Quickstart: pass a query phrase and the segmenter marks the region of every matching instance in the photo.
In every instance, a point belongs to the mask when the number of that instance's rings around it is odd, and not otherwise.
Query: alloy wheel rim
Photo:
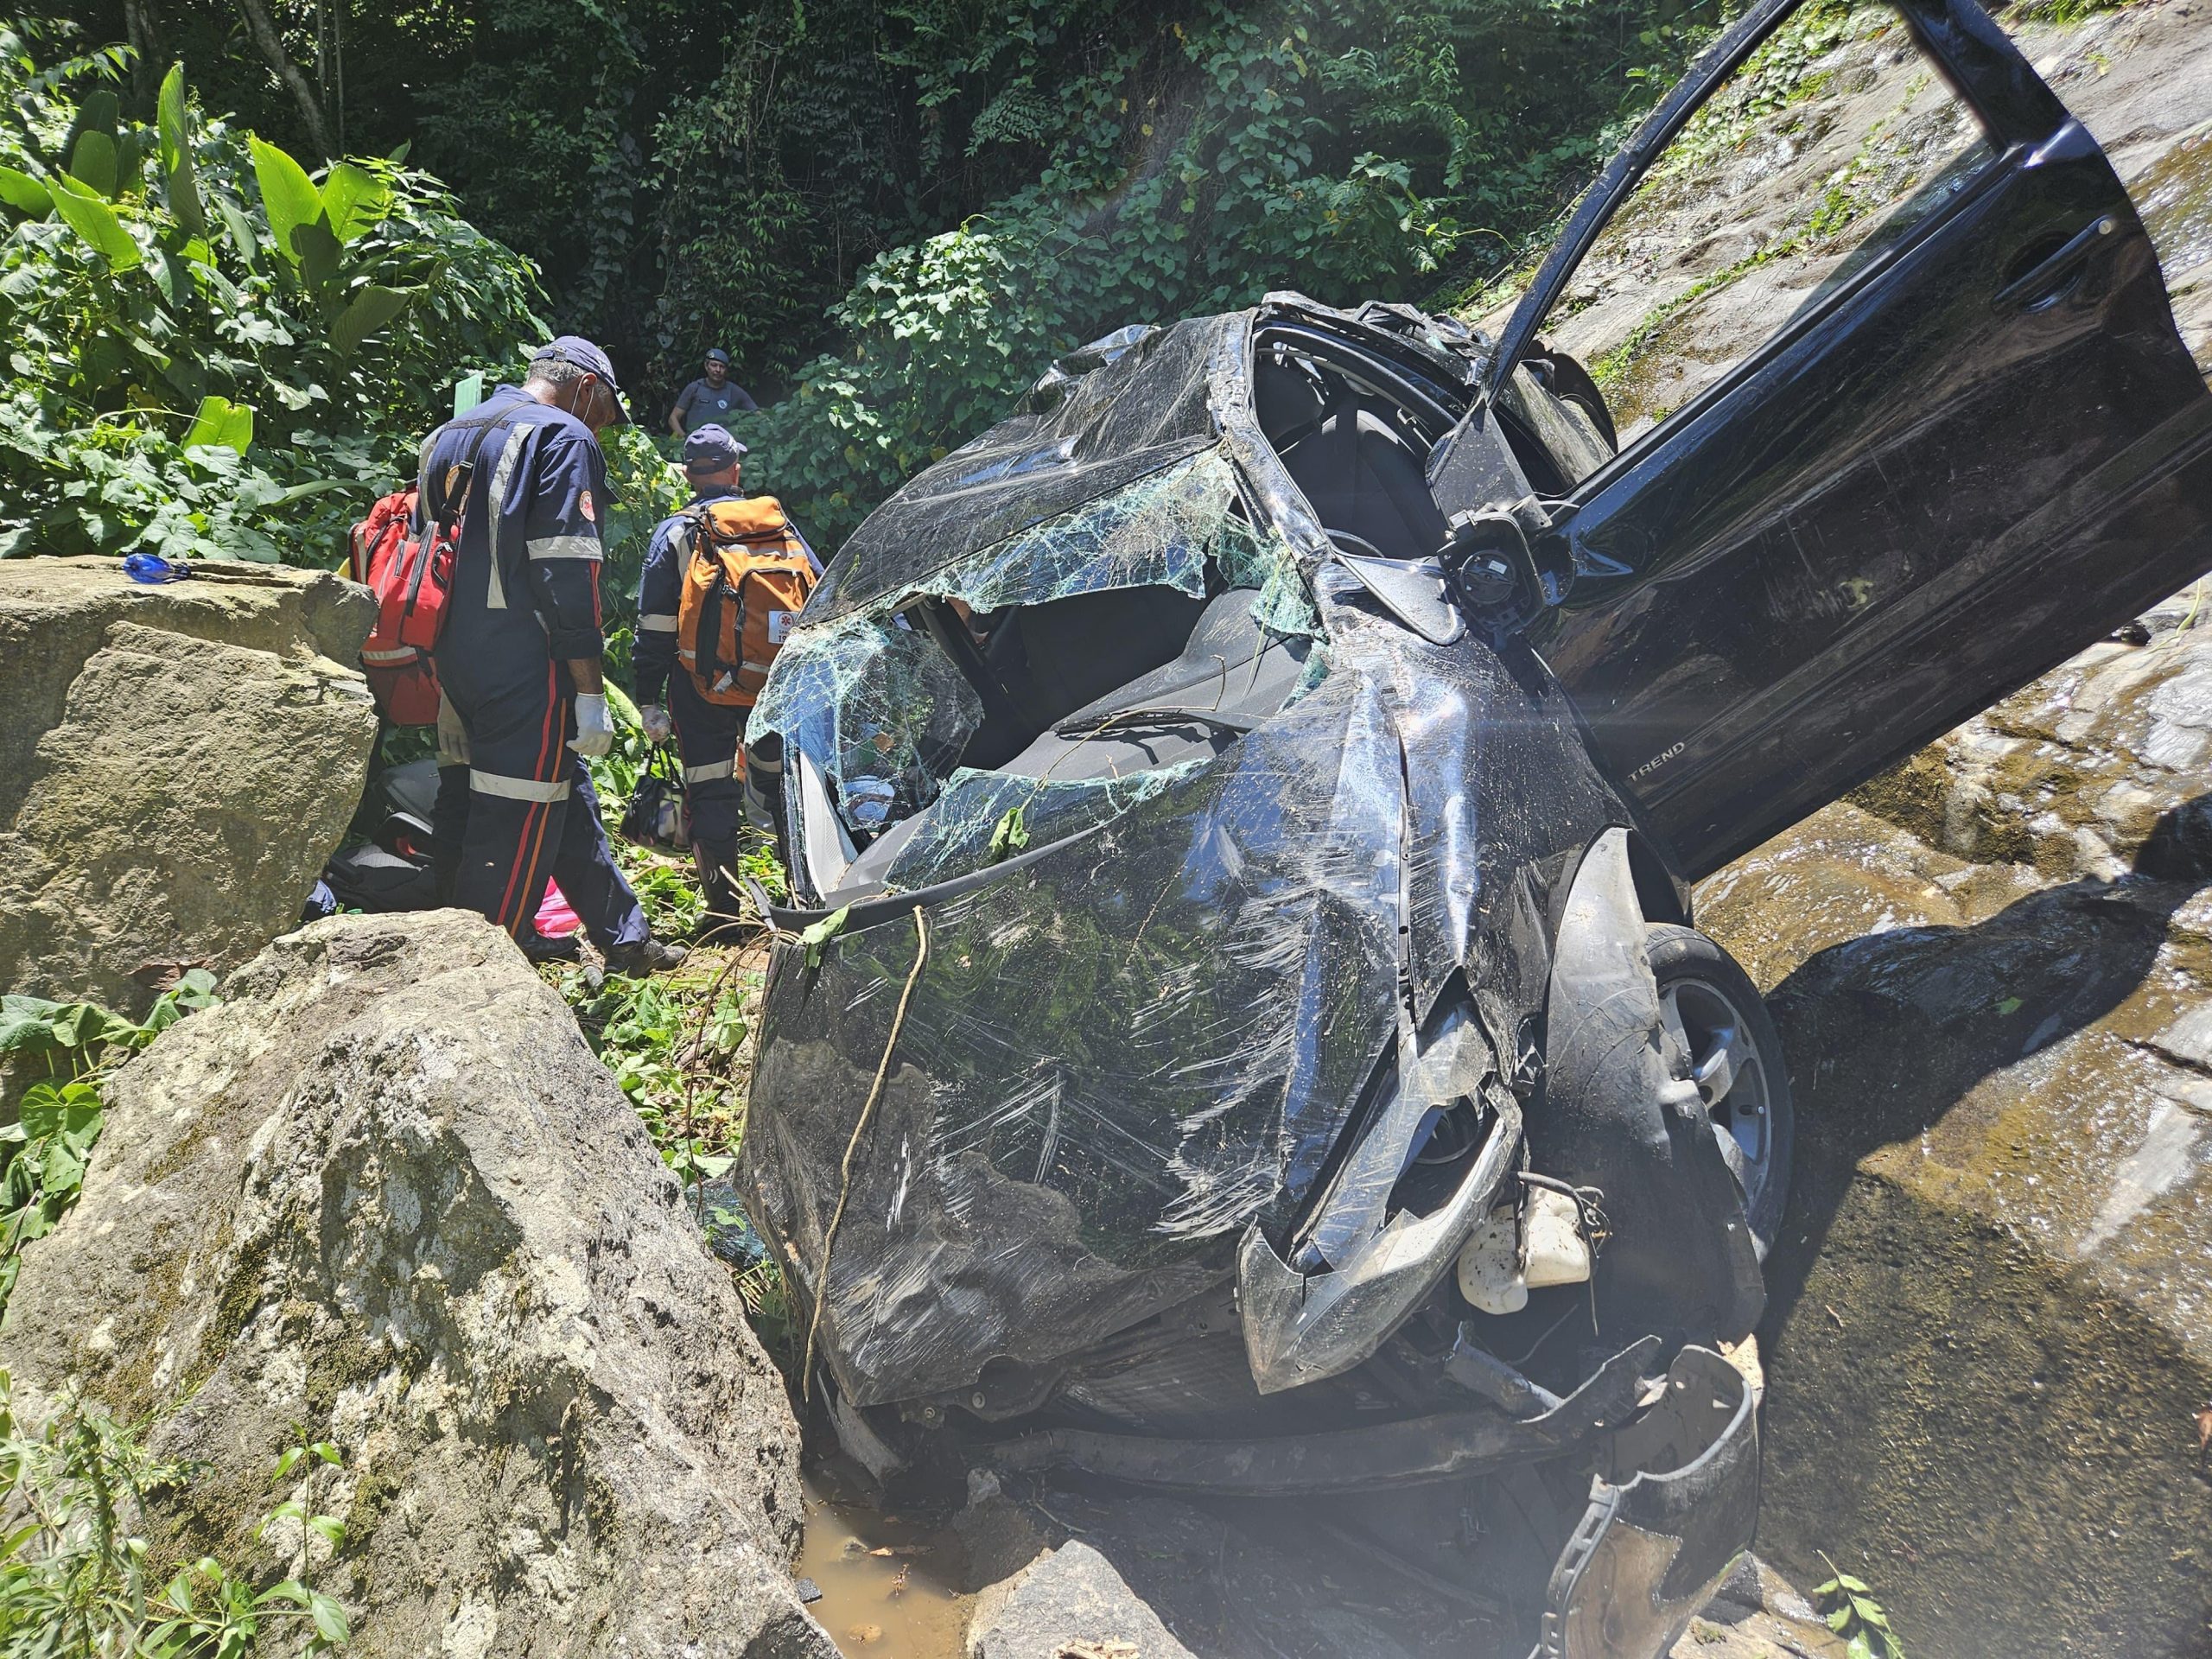
[[[1765,1059],[1735,1003],[1722,990],[1704,980],[1688,979],[1669,983],[1660,993],[1663,1021],[1684,1052],[1724,1155],[1743,1186],[1748,1207],[1756,1208],[1770,1178],[1773,1160],[1773,1123]]]

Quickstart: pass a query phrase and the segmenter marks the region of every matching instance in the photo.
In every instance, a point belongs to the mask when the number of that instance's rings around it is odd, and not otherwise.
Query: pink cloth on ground
[[[548,938],[558,938],[578,931],[582,927],[581,919],[570,906],[556,884],[548,880],[543,899],[536,915],[535,925],[539,935]]]

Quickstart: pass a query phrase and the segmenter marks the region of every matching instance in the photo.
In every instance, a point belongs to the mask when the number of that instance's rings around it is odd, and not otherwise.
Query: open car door
[[[1559,604],[1530,625],[1530,636],[1583,712],[1599,753],[1686,875],[1715,868],[2043,672],[2212,566],[2212,398],[2175,328],[2154,249],[2105,154],[1974,0],[1892,0],[1901,24],[1878,48],[1913,97],[1952,100],[1964,153],[1866,220],[1879,225],[1827,267],[1773,333],[1639,435],[1625,417],[1619,451],[1542,503],[1550,560],[1573,573]],[[1765,0],[1734,26],[1653,116],[1585,200],[1505,331],[1471,421],[1498,410],[1510,439],[1516,383],[1534,372],[1571,397],[1597,394],[1578,364],[1548,360],[1536,336],[1599,235],[1707,101],[1798,9],[1799,0]]]

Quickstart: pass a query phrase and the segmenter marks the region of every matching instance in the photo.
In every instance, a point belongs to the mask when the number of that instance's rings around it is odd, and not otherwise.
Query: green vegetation
[[[0,995],[0,1061],[43,1074],[29,1084],[16,1108],[16,1122],[0,1126],[0,1316],[18,1278],[22,1249],[48,1234],[74,1204],[104,1122],[98,1080],[105,1068],[143,1047],[183,1014],[212,1003],[214,978],[204,969],[194,969],[158,999],[144,1021],[134,1021],[86,1002],[62,1004],[25,995]]]
[[[334,162],[314,178],[285,150],[197,109],[178,69],[164,77],[149,119],[128,118],[112,86],[124,54],[104,51],[41,68],[31,41],[0,28],[0,96],[16,107],[16,124],[0,127],[0,194],[9,229],[0,245],[0,326],[10,343],[0,429],[0,553],[152,550],[175,556],[228,556],[328,565],[341,552],[343,527],[392,480],[461,365],[505,359],[537,331],[542,296],[528,264],[471,227],[442,186],[393,159]]]
[[[1833,1576],[1813,1591],[1815,1602],[1832,1630],[1847,1640],[1848,1659],[1905,1659],[1905,1649],[1891,1628],[1887,1613],[1862,1580],[1842,1572],[1823,1555]]]
[[[335,1446],[300,1438],[276,1463],[271,1483],[286,1482],[304,1461],[308,1472],[295,1496],[272,1506],[256,1529],[256,1541],[276,1544],[296,1535],[299,1571],[257,1589],[255,1579],[210,1557],[174,1564],[162,1577],[147,1535],[147,1499],[185,1484],[193,1470],[155,1459],[140,1444],[146,1425],[119,1425],[92,1405],[72,1398],[40,1428],[17,1421],[7,1374],[0,1371],[0,1510],[7,1531],[0,1540],[0,1659],[250,1659],[270,1637],[286,1652],[324,1653],[346,1643],[349,1623],[340,1604],[312,1586],[305,1539],[319,1537],[334,1552],[343,1538],[343,1523],[314,1510],[315,1470],[340,1461]]]
[[[1339,302],[1449,296],[1502,267],[1543,229],[1734,0],[1293,0],[1287,5],[1114,0],[465,0],[435,8],[333,7],[273,0],[274,42],[214,0],[101,1],[19,23],[0,45],[24,120],[0,131],[16,284],[0,276],[10,331],[32,339],[11,362],[4,550],[114,552],[134,547],[333,563],[339,531],[400,473],[461,372],[505,366],[550,323],[608,343],[650,426],[713,341],[768,406],[740,423],[753,485],[779,493],[828,549],[895,485],[982,427],[1058,353],[1116,327],[1243,304],[1279,286]],[[617,543],[634,542],[671,492],[646,439],[634,433],[614,446]],[[611,600],[626,600],[635,547],[610,575]]]

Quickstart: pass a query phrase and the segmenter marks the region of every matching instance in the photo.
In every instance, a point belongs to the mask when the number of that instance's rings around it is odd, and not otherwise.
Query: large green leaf
[[[17,212],[34,218],[43,218],[53,211],[53,200],[47,186],[35,177],[11,167],[0,165],[0,200]]]
[[[117,192],[118,129],[120,118],[119,103],[114,90],[98,86],[82,96],[63,147],[72,175],[105,196],[112,197]]]
[[[291,235],[302,279],[312,287],[321,288],[338,279],[344,253],[327,219],[319,218],[314,223],[299,226]]]
[[[215,205],[234,248],[249,268],[258,268],[262,241],[247,215],[225,196],[219,194],[215,197]]]
[[[190,143],[181,62],[174,65],[163,79],[159,93],[157,112],[160,153],[168,203],[172,214],[189,238],[203,235],[206,226]]]
[[[403,289],[372,284],[363,289],[333,324],[330,333],[331,342],[340,354],[349,356],[357,351],[368,337],[388,325],[404,310],[418,289]]]
[[[284,150],[254,136],[249,138],[252,162],[275,245],[282,257],[296,266],[302,252],[295,234],[302,226],[314,226],[322,219],[322,200],[302,165]]]
[[[193,424],[183,438],[181,447],[188,448],[196,446],[230,448],[242,455],[251,444],[254,418],[251,407],[233,404],[219,395],[204,397]]]
[[[138,265],[143,257],[139,248],[105,200],[66,174],[56,178],[50,194],[56,211],[75,232],[105,257],[112,271],[119,272]]]
[[[383,218],[391,200],[389,185],[367,170],[349,162],[339,162],[332,163],[321,191],[321,200],[333,232],[340,244],[349,243]]]
[[[117,145],[111,134],[97,129],[88,129],[79,133],[70,156],[70,175],[104,197],[113,199],[119,194],[119,171]]]

